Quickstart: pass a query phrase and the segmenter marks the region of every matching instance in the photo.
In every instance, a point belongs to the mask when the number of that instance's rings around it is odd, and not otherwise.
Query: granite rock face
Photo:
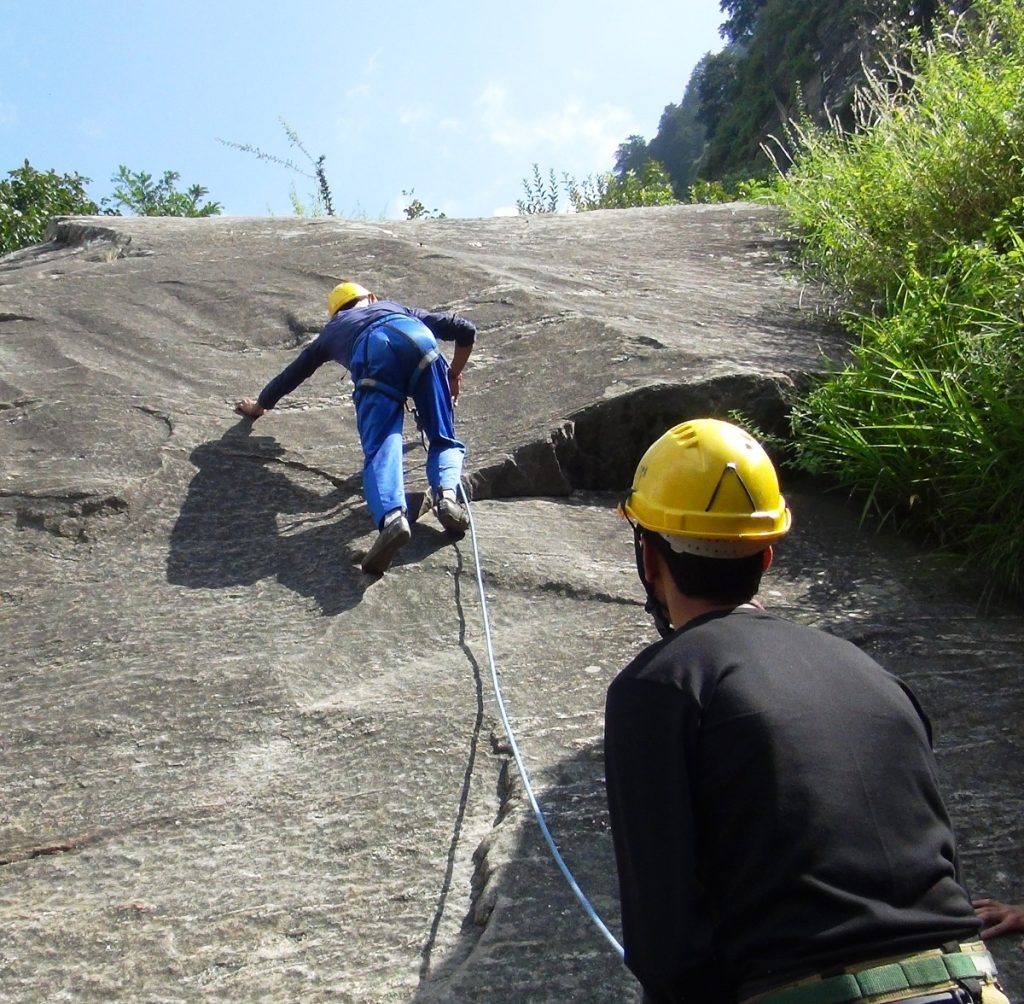
[[[53,225],[51,242],[0,258],[0,999],[15,1001],[625,1001],[636,985],[569,890],[542,837],[513,758],[493,680],[551,834],[588,899],[617,937],[617,895],[603,790],[601,739],[604,691],[616,671],[653,636],[634,571],[630,534],[613,510],[642,450],[667,427],[686,418],[742,411],[778,429],[796,388],[846,349],[819,300],[787,267],[770,210],[742,205],[597,212],[580,216],[391,223],[284,219],[67,219]],[[808,484],[786,485],[797,521],[764,585],[766,604],[855,640],[916,688],[935,725],[940,766],[974,893],[1023,898],[1021,707],[1023,621],[1018,610],[984,608],[936,556],[858,527],[857,513]],[[343,276],[410,304],[465,312],[480,328],[457,419],[467,444],[474,533],[454,544],[427,514],[386,576],[363,576],[357,561],[375,534],[361,497],[361,458],[346,374],[328,366],[255,424],[231,413],[235,399],[254,395],[322,326],[327,289]],[[411,498],[424,491],[423,450],[410,420],[405,461]],[[1012,993],[1024,990],[1022,958],[1009,938],[994,945]]]

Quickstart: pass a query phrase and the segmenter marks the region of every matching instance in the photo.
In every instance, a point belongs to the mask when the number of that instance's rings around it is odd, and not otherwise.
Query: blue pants
[[[350,371],[356,387],[354,398],[358,431],[364,455],[363,485],[365,497],[373,519],[377,526],[388,512],[406,506],[403,470],[403,423],[406,398],[412,398],[428,443],[426,474],[431,489],[456,488],[460,481],[466,446],[455,437],[454,416],[448,380],[448,365],[429,329],[414,317],[391,317],[361,334],[354,351]]]

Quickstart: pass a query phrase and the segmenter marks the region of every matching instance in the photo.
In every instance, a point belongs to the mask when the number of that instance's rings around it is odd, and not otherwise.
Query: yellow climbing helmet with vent
[[[328,295],[327,302],[329,315],[333,317],[337,312],[357,300],[370,296],[370,292],[358,283],[347,281],[335,286]]]
[[[781,493],[775,468],[760,444],[744,430],[723,420],[699,419],[675,425],[651,445],[638,463],[631,490],[622,507],[624,514],[644,528],[663,535],[676,551],[727,558],[755,553],[789,532],[792,516]]]

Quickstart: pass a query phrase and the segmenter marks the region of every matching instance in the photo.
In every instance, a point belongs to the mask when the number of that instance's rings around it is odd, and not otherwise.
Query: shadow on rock
[[[199,445],[189,457],[197,469],[172,533],[167,561],[167,582],[192,588],[222,588],[250,585],[271,576],[296,593],[314,598],[326,615],[333,615],[357,605],[369,581],[353,562],[352,539],[366,531],[366,514],[359,508],[361,472],[336,480],[326,473],[283,461],[285,450],[272,436],[252,436],[252,422],[242,420],[217,440]]]

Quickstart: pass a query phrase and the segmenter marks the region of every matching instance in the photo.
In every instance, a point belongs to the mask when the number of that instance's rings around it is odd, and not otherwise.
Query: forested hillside
[[[621,176],[652,158],[668,170],[676,196],[682,199],[695,180],[729,181],[770,175],[773,168],[761,145],[784,138],[786,122],[805,117],[821,125],[831,119],[850,125],[853,90],[864,80],[864,65],[873,65],[893,51],[892,39],[913,30],[928,32],[938,15],[952,7],[969,8],[969,0],[952,3],[939,0],[722,0],[724,50],[706,56],[693,71],[679,103],[666,105],[656,134],[649,142],[642,136],[630,136],[619,147],[615,172]]]

